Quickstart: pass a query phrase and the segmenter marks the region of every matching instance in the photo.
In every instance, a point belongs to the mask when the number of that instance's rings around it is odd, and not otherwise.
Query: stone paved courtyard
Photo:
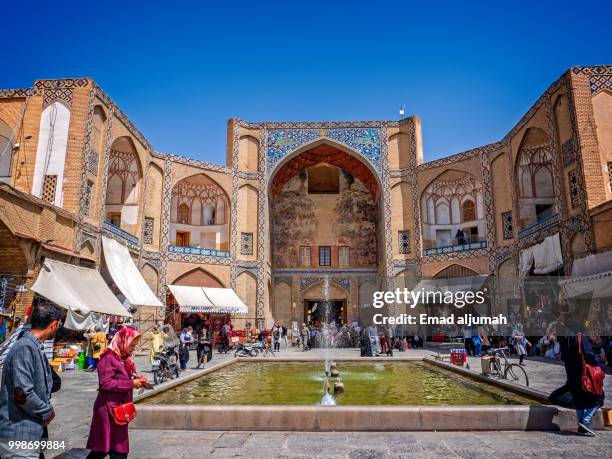
[[[283,457],[368,458],[401,457],[542,457],[597,458],[612,457],[612,431],[602,431],[594,438],[585,438],[569,432],[341,432],[334,433],[290,432],[235,432],[161,431],[132,429],[130,434],[132,451],[130,457],[138,458],[219,457],[243,457],[260,458]],[[84,457],[92,406],[96,395],[97,373],[79,372],[65,372],[63,376],[62,390],[53,397],[57,417],[50,427],[51,439],[66,440],[70,450],[61,457]],[[533,358],[526,362],[532,388],[549,392],[562,384],[565,378],[563,366],[555,362]],[[293,349],[281,350],[280,357],[294,359],[306,358],[323,359],[323,351],[316,349],[305,353]],[[411,350],[396,354],[394,358],[431,356],[432,350]],[[333,351],[336,358],[358,357],[358,349],[342,349]],[[137,356],[137,365],[141,372],[147,373],[149,366],[145,356]],[[234,357],[230,354],[220,355],[215,353],[211,367]],[[468,362],[472,370],[480,372],[479,360],[470,356]],[[612,395],[612,379],[609,375],[606,379],[606,391]],[[195,374],[197,369],[183,373],[182,379]],[[58,452],[48,452],[47,457],[57,457]],[[196,360],[192,355],[191,364]]]

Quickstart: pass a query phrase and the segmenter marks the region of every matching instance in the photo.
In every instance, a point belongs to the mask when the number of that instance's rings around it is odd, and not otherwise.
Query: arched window
[[[190,210],[188,205],[184,203],[183,203],[178,206],[177,219],[178,223],[183,224],[189,224],[190,222]]]
[[[472,221],[477,219],[476,214],[476,209],[474,201],[468,199],[468,200],[464,201],[462,205],[462,222],[467,222]]]
[[[444,201],[440,201],[436,203],[435,212],[435,224],[450,224],[450,211],[448,203]]]
[[[54,102],[43,110],[40,120],[40,127],[36,157],[36,161],[32,186],[32,192],[35,196],[40,197],[60,207],[63,203],[63,183],[70,118],[70,109],[61,102]]]
[[[539,128],[532,127],[527,130],[525,134],[518,152],[516,176],[518,180],[519,210],[519,218],[520,228],[525,228],[538,222],[556,213],[553,177],[552,145],[547,133]]]
[[[207,205],[204,209],[204,225],[214,225],[215,223],[215,208],[211,205]]]
[[[534,175],[534,185],[535,197],[541,198],[545,198],[554,197],[552,173],[548,167],[542,167],[538,169]]]

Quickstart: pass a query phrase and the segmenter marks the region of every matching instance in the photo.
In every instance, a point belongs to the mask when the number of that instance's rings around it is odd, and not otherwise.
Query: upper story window
[[[339,266],[343,267],[347,267],[350,266],[350,247],[346,246],[341,246],[339,247],[338,248],[338,258]]]
[[[319,266],[331,266],[331,247],[329,246],[320,246],[319,249]]]
[[[310,267],[312,263],[311,254],[311,247],[307,246],[303,246],[301,247],[300,248],[300,265],[303,267]]]
[[[552,152],[552,143],[546,132],[538,128],[529,128],[525,133],[518,152],[516,168],[516,173],[519,201],[519,217],[520,227],[524,228],[540,221],[556,213],[553,173]]]

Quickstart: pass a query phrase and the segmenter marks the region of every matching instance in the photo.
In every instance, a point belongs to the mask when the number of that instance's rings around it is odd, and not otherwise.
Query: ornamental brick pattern
[[[475,271],[481,274],[496,274],[502,262],[517,263],[519,251],[559,231],[567,272],[573,259],[572,242],[578,234],[584,238],[587,252],[598,248],[590,212],[606,202],[612,177],[610,158],[604,158],[598,136],[593,98],[612,89],[612,66],[573,67],[552,84],[500,141],[429,162],[422,163],[420,122],[416,116],[398,121],[302,122],[249,122],[233,118],[228,124],[228,165],[222,165],[156,150],[110,97],[89,78],[37,80],[31,88],[0,89],[0,120],[16,131],[20,147],[15,153],[11,190],[0,195],[1,202],[23,203],[14,213],[0,212],[0,253],[8,253],[7,270],[29,281],[40,265],[22,234],[37,240],[57,240],[61,250],[45,249],[45,256],[100,266],[102,233],[123,241],[142,265],[160,280],[159,297],[165,303],[168,283],[193,271],[226,287],[251,289],[247,296],[254,301],[254,319],[263,326],[280,300],[300,322],[304,289],[317,286],[327,275],[336,292],[345,295],[346,309],[356,312],[367,301],[359,296],[364,284],[393,289],[396,274],[404,272],[417,279],[442,273]],[[316,154],[326,149],[337,152],[328,162],[363,181],[376,200],[377,263],[364,269],[339,265],[339,247],[349,246],[342,240],[330,249],[330,267],[318,265],[319,245],[313,243],[311,265],[277,269],[270,258],[271,196],[297,172],[324,161]],[[470,173],[478,183],[481,196],[483,233],[477,243],[450,250],[425,250],[421,193],[443,173]],[[180,180],[199,174],[209,176],[229,198],[227,241],[220,247],[175,247],[172,220],[172,189]],[[522,140],[530,128],[542,129],[551,141],[546,148],[550,158],[556,215],[527,228],[522,227],[517,184],[517,158]],[[42,109],[54,103],[64,104],[70,111],[69,139],[66,151],[66,168],[62,185],[63,210],[31,196]],[[121,216],[134,221],[129,224],[135,234],[105,229],[107,184],[113,143],[124,136],[134,145],[140,173],[138,214]],[[92,148],[94,109],[99,104],[106,114],[102,145]],[[569,100],[569,123],[561,130],[552,105],[563,95]],[[246,185],[258,203],[246,213],[238,196]],[[273,298],[276,284],[290,289],[290,298]],[[498,199],[493,190],[507,190],[507,196]],[[244,137],[251,142],[247,152],[240,144]],[[571,133],[561,138],[558,131],[566,132],[571,124]],[[46,199],[53,195],[50,178]]]

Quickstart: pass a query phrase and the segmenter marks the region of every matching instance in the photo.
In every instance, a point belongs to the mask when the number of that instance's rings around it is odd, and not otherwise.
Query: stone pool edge
[[[138,429],[254,431],[439,431],[576,430],[575,411],[551,405],[457,406],[362,406],[242,405],[183,405],[137,404],[138,415],[131,427]],[[411,361],[421,361],[462,374],[466,376],[541,400],[546,401],[547,393],[501,381],[492,380],[475,372],[427,357],[423,358],[410,357],[396,360]],[[263,359],[235,358],[192,373],[185,377],[170,381],[152,390],[134,397],[134,401],[140,401],[207,374],[240,361],[286,361],[285,359],[269,358]],[[594,422],[595,428],[600,429],[604,428],[601,410]],[[320,359],[287,359],[287,361],[320,361]],[[336,361],[363,361],[362,359],[344,358]],[[383,358],[372,358],[367,361],[386,360]]]

